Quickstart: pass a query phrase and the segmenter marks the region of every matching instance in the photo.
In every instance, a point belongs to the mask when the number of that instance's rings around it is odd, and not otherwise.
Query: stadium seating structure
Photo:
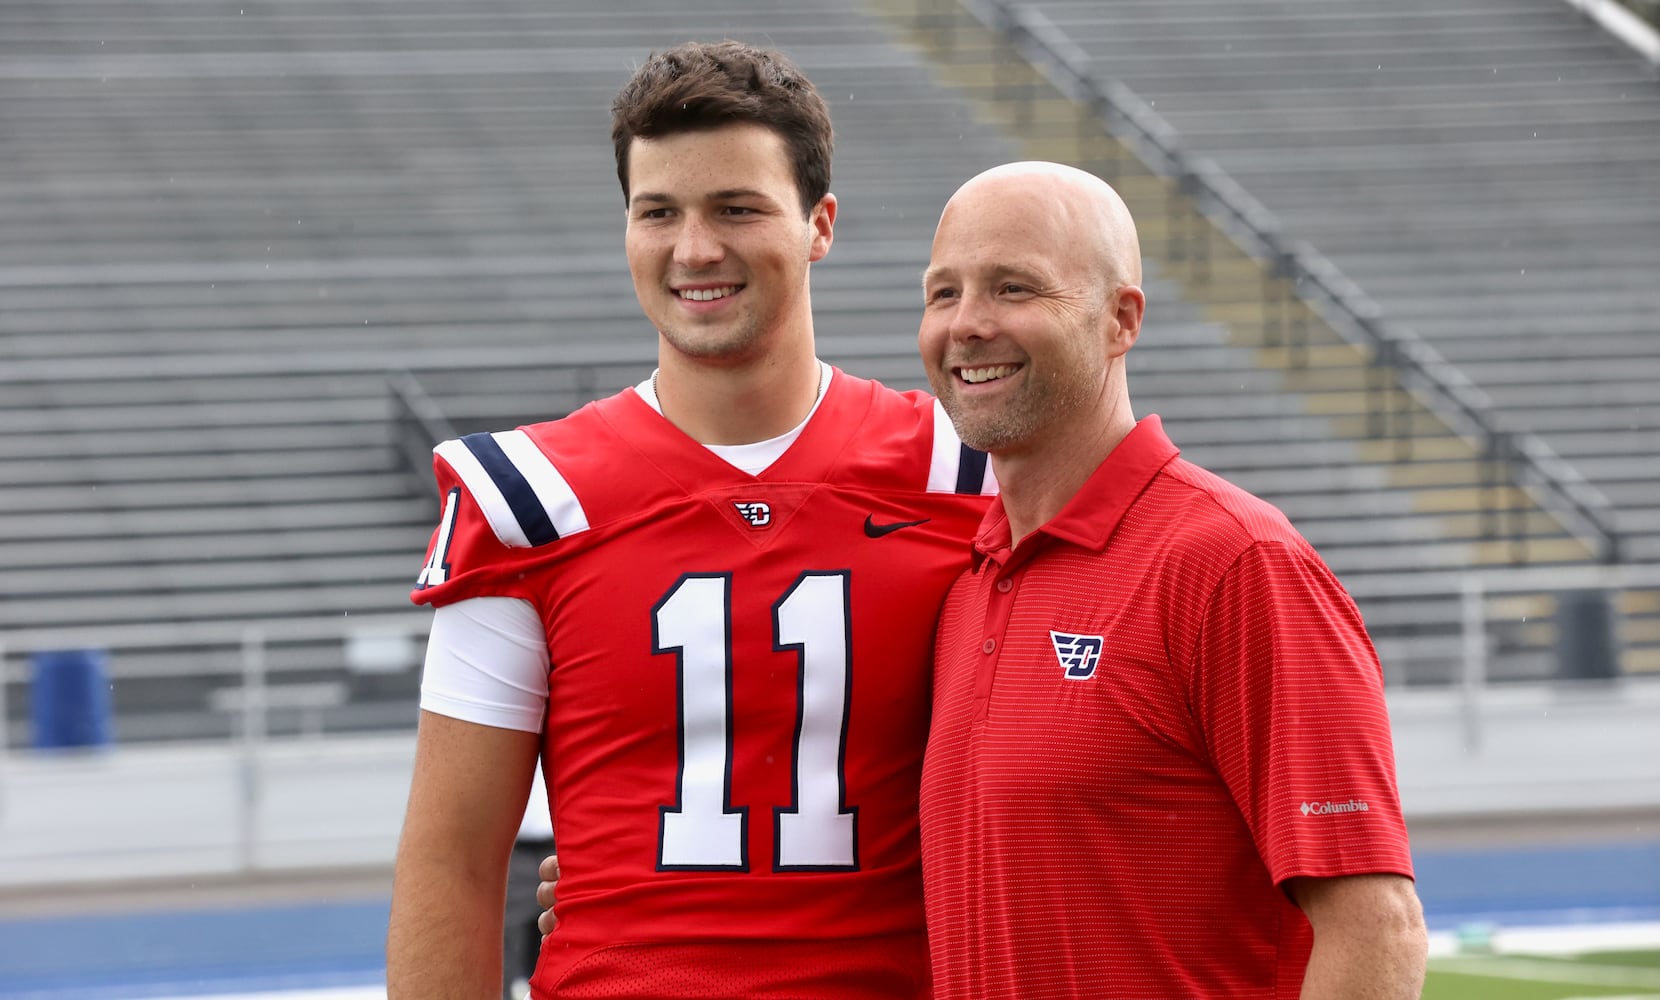
[[[19,652],[46,641],[110,646],[123,738],[220,735],[236,724],[222,693],[240,677],[234,627],[253,620],[274,637],[299,621],[265,666],[288,683],[322,685],[341,677],[341,638],[318,623],[337,618],[420,624],[406,597],[437,513],[426,472],[405,446],[412,405],[462,433],[553,417],[649,374],[656,341],[638,314],[621,251],[622,205],[608,139],[608,100],[645,52],[689,38],[737,37],[784,48],[830,99],[838,130],[836,247],[813,276],[821,354],[851,371],[907,388],[925,385],[914,352],[919,276],[938,209],[974,170],[1047,149],[983,83],[1024,72],[1005,52],[913,44],[923,6],[742,0],[705,14],[664,0],[631,3],[425,0],[418,4],[204,6],[179,0],[37,2],[0,6],[0,561],[0,638],[10,653],[14,720],[27,692]],[[1629,560],[1660,560],[1660,418],[1656,413],[1660,96],[1638,66],[1561,4],[1500,0],[1299,6],[1264,0],[1082,3],[1035,4],[1105,75],[1131,86],[1181,135],[1465,374],[1509,425],[1536,433],[1615,504]],[[1372,434],[1374,365],[1241,255],[1220,245],[1201,282],[1185,234],[1201,223],[1163,181],[1125,160],[1122,185],[1142,223],[1148,255],[1149,324],[1131,366],[1138,412],[1160,412],[1187,455],[1279,503],[1353,586],[1396,683],[1445,682],[1462,654],[1458,605],[1442,591],[1366,590],[1366,578],[1510,564],[1583,565],[1596,560],[1567,526],[1487,473],[1473,445],[1401,393],[1411,449]],[[344,696],[289,713],[344,728],[412,725],[413,673],[350,672]],[[1533,679],[1553,672],[1548,596],[1494,597],[1496,675]],[[1624,595],[1629,669],[1660,669],[1660,608]],[[1509,536],[1494,541],[1481,503],[1503,495]],[[1291,313],[1313,333],[1296,350],[1279,338]]]

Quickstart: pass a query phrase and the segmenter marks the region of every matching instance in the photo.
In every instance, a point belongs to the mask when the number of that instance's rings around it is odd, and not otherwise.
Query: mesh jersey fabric
[[[976,540],[977,566],[952,589],[942,618],[936,661],[934,712],[921,798],[927,905],[937,998],[1295,998],[1312,943],[1307,921],[1280,886],[1290,877],[1412,871],[1396,785],[1380,667],[1356,608],[1317,555],[1276,509],[1179,458],[1155,416],[1142,420],[1054,520],[1011,550],[1007,518],[995,503]]]
[[[551,666],[543,752],[561,861],[557,930],[545,946],[533,987],[536,996],[917,996],[927,992],[915,803],[928,715],[930,650],[942,596],[970,558],[969,540],[985,508],[984,456],[963,450],[934,400],[837,373],[820,407],[788,451],[759,475],[749,475],[712,455],[627,390],[559,420],[438,449],[437,478],[447,505],[415,601],[437,605],[484,595],[532,601],[546,626]]]

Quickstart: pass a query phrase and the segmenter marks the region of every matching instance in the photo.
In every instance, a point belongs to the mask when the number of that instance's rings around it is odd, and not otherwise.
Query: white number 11
[[[676,655],[680,718],[680,763],[677,805],[662,808],[658,868],[749,871],[747,827],[749,807],[731,805],[734,740],[730,576],[687,574],[653,608],[654,653]],[[845,807],[844,761],[848,700],[851,685],[847,571],[804,573],[773,607],[774,649],[796,651],[800,664],[791,803],[775,807],[774,870],[857,869],[856,810]]]

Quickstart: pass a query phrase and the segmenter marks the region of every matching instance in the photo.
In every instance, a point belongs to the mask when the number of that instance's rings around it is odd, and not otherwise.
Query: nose
[[[964,289],[951,311],[948,332],[954,342],[991,339],[996,333],[992,297],[973,289]]]
[[[676,239],[674,258],[676,264],[689,269],[700,269],[719,262],[724,256],[724,248],[714,227],[698,213],[688,213],[684,218]]]

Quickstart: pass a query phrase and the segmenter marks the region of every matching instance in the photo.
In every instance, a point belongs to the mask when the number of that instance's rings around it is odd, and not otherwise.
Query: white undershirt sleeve
[[[487,726],[530,732],[541,732],[548,693],[549,660],[546,635],[536,609],[527,600],[479,596],[436,609],[428,642],[421,689],[420,708],[437,714]]]

